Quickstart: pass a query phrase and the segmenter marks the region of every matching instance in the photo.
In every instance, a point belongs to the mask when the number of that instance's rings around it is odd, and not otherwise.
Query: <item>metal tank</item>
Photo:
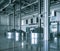
[[[26,41],[26,32],[22,30],[20,30],[18,31],[20,35],[19,34],[19,38],[20,40],[18,41],[23,42],[21,41]]]
[[[42,39],[43,37],[43,28],[41,27],[42,28],[38,27],[36,28],[35,28],[32,30],[29,29],[31,28],[27,28],[27,41],[30,45],[34,45],[39,43],[41,37]],[[41,30],[40,31],[40,29],[41,29]],[[41,33],[41,34],[40,35],[40,33]],[[35,39],[36,39],[36,40],[35,41]]]
[[[20,41],[21,42],[26,40],[26,32],[22,31],[24,30],[19,30],[13,29],[11,30],[6,32],[6,35],[5,35],[8,39],[12,39],[16,41]],[[17,37],[17,38],[16,39],[16,37]]]
[[[42,28],[38,27],[32,30],[31,31],[31,38],[33,38],[33,36],[36,40],[35,44],[39,44],[39,42],[43,37],[43,28],[41,27]]]

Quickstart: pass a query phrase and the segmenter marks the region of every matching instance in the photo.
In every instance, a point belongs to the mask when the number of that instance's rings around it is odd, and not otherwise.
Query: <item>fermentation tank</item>
[[[31,43],[34,44],[39,44],[40,40],[43,38],[43,28],[41,27],[42,28],[38,27],[36,29],[35,27],[32,31],[31,29]],[[33,40],[34,39],[36,40]],[[33,42],[34,41],[36,42]]]
[[[6,39],[10,39],[21,42],[26,40],[26,32],[22,31],[24,30],[19,30],[13,29],[9,31],[7,31],[5,36],[8,38]]]
[[[27,41],[30,45],[36,45],[39,44],[40,38],[43,38],[43,28],[42,27],[40,28],[41,27],[33,28],[33,30],[30,30],[31,28],[27,28]],[[40,29],[42,29],[40,30]],[[28,31],[29,30],[29,31]]]

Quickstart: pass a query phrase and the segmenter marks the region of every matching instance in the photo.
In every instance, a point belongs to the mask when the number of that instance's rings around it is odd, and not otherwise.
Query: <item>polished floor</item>
[[[1,49],[0,51],[44,51],[45,50],[44,47],[44,41],[42,41],[40,45],[33,45],[29,44],[25,45],[26,44],[22,45],[20,44],[22,43],[15,42],[14,44],[14,41],[11,45],[11,41],[10,43],[9,41],[8,48],[4,49]],[[57,43],[60,42],[60,38],[59,41],[56,40],[58,39],[54,39],[54,40],[49,42],[49,46],[48,50],[51,51],[60,51],[60,43]],[[17,43],[17,47],[16,45]],[[12,47],[10,46],[12,45]],[[4,45],[3,44],[3,46],[4,46]]]

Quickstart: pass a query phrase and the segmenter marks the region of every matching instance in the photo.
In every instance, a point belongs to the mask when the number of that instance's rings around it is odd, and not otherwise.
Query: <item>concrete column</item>
[[[49,13],[50,15],[50,10],[49,5],[50,7],[50,1],[48,0],[44,0],[44,13],[45,11],[44,18],[44,51],[49,51],[49,40],[48,42],[49,38],[49,23],[48,16],[50,16]]]

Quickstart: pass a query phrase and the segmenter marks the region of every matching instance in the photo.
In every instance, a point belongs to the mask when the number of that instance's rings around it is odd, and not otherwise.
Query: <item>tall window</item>
[[[37,16],[36,21],[38,24],[38,20],[39,20]]]
[[[31,19],[31,25],[33,23],[33,19]]]
[[[37,33],[32,33],[31,36],[31,43],[33,44],[37,44]]]
[[[24,20],[22,20],[21,24],[24,25]]]
[[[28,24],[28,20],[26,20],[26,24]]]

